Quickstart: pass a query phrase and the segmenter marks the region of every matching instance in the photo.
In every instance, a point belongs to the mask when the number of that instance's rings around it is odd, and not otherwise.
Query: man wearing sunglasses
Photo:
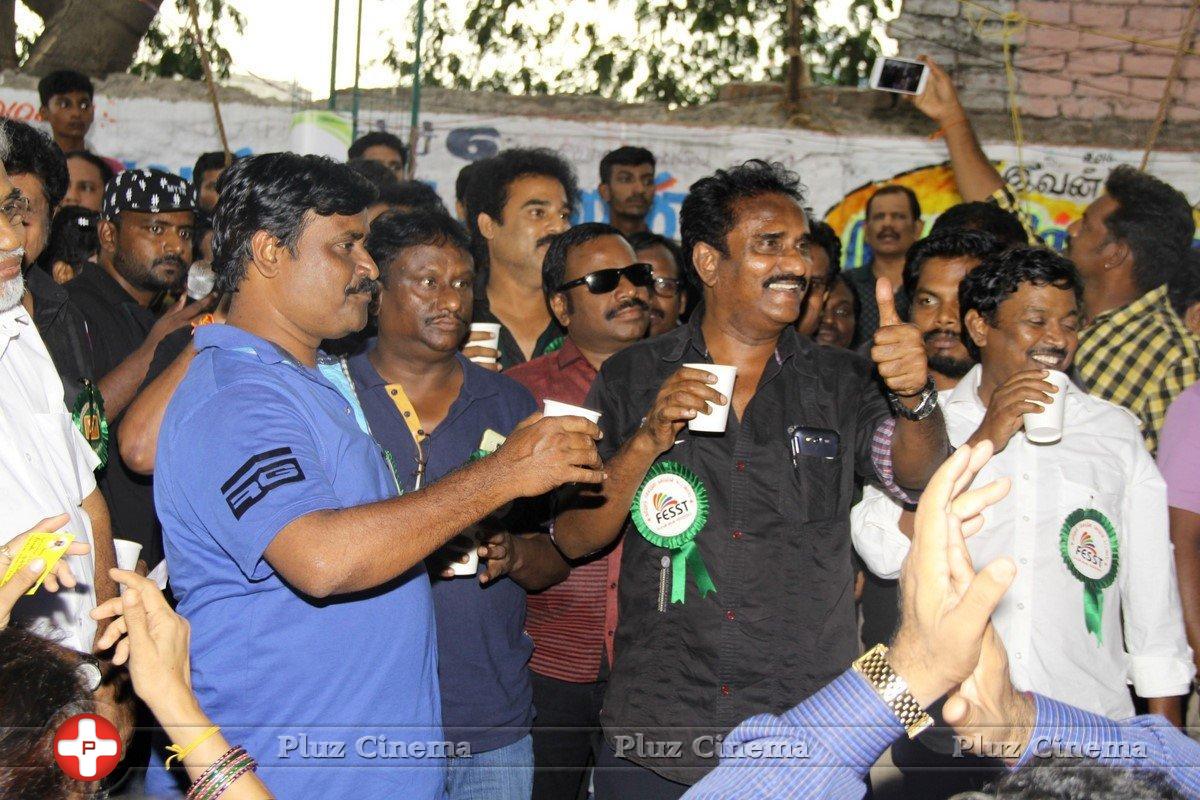
[[[587,764],[598,753],[601,740],[599,713],[612,653],[612,635],[616,621],[616,586],[620,555],[619,543],[591,559],[576,563],[566,581],[528,598],[525,628],[536,644],[530,664],[537,715],[533,730],[535,768],[533,800],[553,800],[576,797],[586,776]],[[582,406],[599,368],[612,355],[645,337],[650,318],[650,304],[654,277],[649,264],[640,263],[632,247],[614,226],[587,222],[552,239],[543,264],[543,291],[552,314],[567,332],[562,348],[510,369],[506,374],[527,386],[540,404],[545,398]]]
[[[561,498],[553,536],[566,558],[581,558],[623,537],[614,659],[601,715],[606,741],[595,772],[596,799],[675,800],[715,765],[721,742],[746,713],[777,712],[829,683],[859,653],[848,527],[856,476],[887,486],[921,488],[949,451],[919,331],[900,322],[887,280],[880,280],[881,320],[872,354],[901,418],[893,421],[867,362],[844,350],[819,347],[795,331],[811,273],[809,225],[798,177],[778,164],[751,161],[693,183],[680,215],[684,250],[702,286],[703,301],[683,327],[626,348],[604,364],[584,404],[599,411],[607,478],[598,494]],[[720,433],[692,433],[686,425],[711,403],[730,407],[726,428]],[[736,381],[728,397],[714,389],[709,372],[685,366],[696,362],[736,366]]]

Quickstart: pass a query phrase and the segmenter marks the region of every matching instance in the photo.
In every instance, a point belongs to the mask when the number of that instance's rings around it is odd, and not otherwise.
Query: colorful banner
[[[545,146],[561,152],[577,169],[582,190],[577,217],[580,221],[604,220],[607,212],[597,192],[599,162],[604,153],[623,144],[643,145],[657,154],[659,195],[650,215],[653,229],[677,238],[679,208],[689,184],[712,171],[751,158],[778,160],[798,172],[807,188],[810,207],[839,231],[847,247],[847,264],[860,264],[864,253],[861,230],[863,206],[874,186],[893,181],[909,185],[919,194],[928,226],[942,210],[959,201],[946,161],[945,144],[917,138],[892,138],[867,135],[835,136],[806,130],[650,124],[553,118],[425,113],[417,150],[419,177],[433,185],[452,209],[454,178],[465,164],[513,146]],[[209,104],[197,101],[175,102],[146,97],[99,97],[91,142],[96,152],[119,159],[130,166],[161,166],[188,177],[195,158],[201,151],[217,149],[218,140]],[[1139,164],[1141,153],[1129,150],[1025,145],[1022,166],[1017,165],[1015,148],[1007,144],[985,144],[988,155],[1000,161],[1005,180],[1023,195],[1045,238],[1055,246],[1064,242],[1066,225],[1102,192],[1105,175],[1117,164]],[[336,154],[349,135],[349,126],[324,113],[302,112],[299,116],[286,106],[227,103],[221,107],[231,143],[240,155],[295,147]],[[1193,203],[1200,201],[1200,152],[1159,152],[1151,161],[1150,171],[1181,189]],[[26,90],[0,89],[0,114],[38,123],[36,93]],[[407,111],[400,109],[360,119],[360,129],[390,130],[407,139]]]

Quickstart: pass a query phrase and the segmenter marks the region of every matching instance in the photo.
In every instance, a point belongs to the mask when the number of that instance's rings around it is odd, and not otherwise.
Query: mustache
[[[373,294],[379,290],[380,285],[379,281],[364,276],[360,281],[347,287],[345,293],[347,296],[362,293]]]
[[[961,340],[961,335],[959,331],[942,328],[936,328],[923,334],[923,340],[928,343],[940,336],[950,336]]]
[[[555,239],[558,234],[549,234],[537,240],[536,247],[540,247],[547,246]]]
[[[452,312],[446,312],[432,316],[425,319],[425,324],[432,324],[444,319],[453,319],[461,325],[468,325],[469,321],[460,314]]]
[[[808,280],[807,276],[800,275],[776,274],[765,279],[762,284],[764,288],[773,283],[791,283],[802,289],[808,287]]]
[[[164,256],[153,261],[151,267],[157,267],[168,264],[173,265],[182,270],[186,268],[186,265],[181,257],[177,256]]]
[[[890,234],[898,238],[900,234],[898,230],[894,228],[888,227],[880,228],[879,235],[882,236],[885,234]]]
[[[649,304],[636,297],[632,297],[605,313],[605,320],[611,320],[624,311],[631,308],[635,308],[649,311],[651,310]]]
[[[1027,355],[1031,357],[1039,355],[1052,357],[1060,361],[1065,360],[1068,352],[1063,348],[1044,348],[1042,349],[1036,349],[1028,351]]]

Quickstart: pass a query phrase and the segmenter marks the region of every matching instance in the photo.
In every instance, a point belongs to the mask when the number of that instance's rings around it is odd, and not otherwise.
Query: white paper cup
[[[447,547],[451,559],[450,568],[455,576],[475,576],[478,570],[479,558],[478,553],[479,543],[473,531],[469,533],[462,533],[451,540]],[[460,560],[463,555],[468,555],[466,563]]]
[[[601,416],[600,412],[550,399],[545,399],[543,417],[552,417],[575,416],[584,418],[598,425]]]
[[[730,408],[737,370],[735,366],[701,363],[691,363],[682,365],[688,368],[709,372],[717,377],[716,383],[709,385],[727,398],[725,405],[717,405],[710,402],[708,412],[699,414],[688,423],[689,430],[694,432],[723,433],[726,429],[729,410]]]
[[[471,333],[484,332],[488,337],[466,342],[466,346],[490,348],[498,352],[500,331],[502,326],[498,323],[475,322],[470,324]],[[497,364],[497,358],[484,356],[474,356],[470,359],[477,364]]]
[[[479,561],[477,545],[471,548],[467,562],[462,562],[458,560],[451,561],[451,569],[455,576],[474,576],[477,574]]]
[[[1058,391],[1051,395],[1053,399],[1049,404],[1038,402],[1044,409],[1038,413],[1027,413],[1023,415],[1023,422],[1027,439],[1031,442],[1041,444],[1049,444],[1059,441],[1062,435],[1065,410],[1065,398],[1070,379],[1063,371],[1050,370],[1045,380],[1055,385]]]
[[[117,539],[113,541],[116,553],[117,567],[122,570],[133,571],[136,567],[139,556],[143,546],[139,543],[127,540]]]

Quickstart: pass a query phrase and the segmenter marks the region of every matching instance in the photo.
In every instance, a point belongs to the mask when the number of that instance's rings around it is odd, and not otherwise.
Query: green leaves
[[[656,100],[675,106],[708,101],[728,82],[782,80],[787,59],[783,44],[789,0],[597,0],[577,5],[567,14],[551,0],[426,0],[425,84],[459,88],[535,92],[597,94],[623,100]],[[819,19],[817,5],[807,0],[799,5],[803,26],[802,42],[816,82],[852,86],[864,81],[880,48],[874,36],[884,14],[893,12],[899,0],[850,0],[848,26]],[[385,62],[404,74],[411,74],[411,44],[399,49],[395,44]]]
[[[188,22],[182,28],[174,30],[164,29],[159,18],[154,21],[144,37],[136,61],[128,71],[143,77],[154,75],[165,77],[179,76],[193,80],[203,80],[203,70],[192,32],[187,0],[175,0],[176,7]],[[226,49],[220,45],[217,38],[219,24],[227,19],[239,34],[245,29],[246,18],[229,0],[199,0],[200,20],[204,41],[215,78],[229,78],[232,57]]]

